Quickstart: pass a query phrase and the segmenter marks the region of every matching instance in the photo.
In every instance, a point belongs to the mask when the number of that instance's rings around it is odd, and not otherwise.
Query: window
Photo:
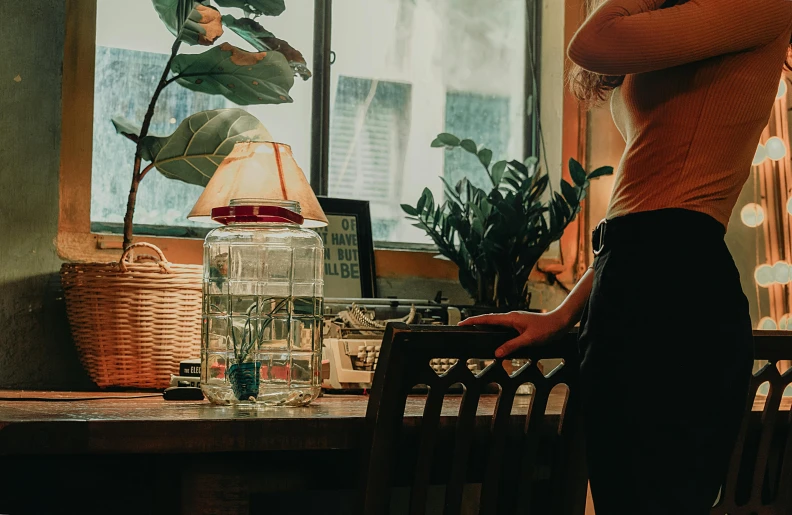
[[[403,203],[415,204],[422,190],[428,186],[439,200],[444,197],[440,175],[455,181],[466,175],[475,183],[485,185],[485,173],[473,156],[433,149],[429,146],[438,133],[448,131],[487,145],[501,158],[522,156],[526,144],[524,136],[525,113],[526,31],[538,29],[526,25],[527,0],[501,0],[495,3],[470,0],[346,0],[333,3],[332,49],[335,55],[332,71],[330,141],[329,194],[371,201],[373,236],[379,242],[430,243],[424,233],[409,224],[399,206]]]
[[[330,92],[328,192],[331,196],[370,200],[375,241],[399,244],[429,243],[423,232],[410,226],[400,208],[401,203],[413,204],[426,186],[442,199],[441,175],[454,183],[464,176],[484,187],[486,178],[474,157],[461,153],[447,153],[429,146],[439,132],[451,132],[490,146],[498,158],[521,157],[532,145],[533,130],[526,131],[526,98],[538,92],[526,90],[526,44],[538,42],[537,0],[501,0],[493,3],[474,0],[342,0],[333,3],[331,46],[322,50],[334,56],[327,88]],[[148,1],[102,0],[97,2],[95,79],[91,211],[91,229],[98,232],[120,232],[131,175],[133,143],[116,134],[109,118],[121,115],[139,124],[173,39]],[[152,171],[140,185],[135,220],[137,234],[202,237],[207,227],[185,219],[201,188],[170,180]],[[297,78],[292,92],[294,104],[244,107],[260,119],[276,139],[291,145],[305,174],[320,173],[309,168],[315,142],[311,142],[313,78],[306,82]],[[160,99],[151,132],[169,135],[185,117],[199,110],[233,106],[222,97],[200,95],[171,84]],[[283,16],[260,19],[274,33],[302,52],[311,68],[314,37],[314,2],[290,1]],[[228,30],[223,39],[241,47],[247,46]],[[185,47],[182,52],[203,52],[205,47]]]

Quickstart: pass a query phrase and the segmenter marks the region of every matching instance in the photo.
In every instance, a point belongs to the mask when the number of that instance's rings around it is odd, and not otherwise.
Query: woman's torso
[[[776,94],[792,31],[791,27],[772,43],[748,50],[653,72],[627,75],[622,86],[615,91],[611,100],[613,117],[627,145],[618,169],[607,218],[638,212],[674,207],[688,209],[709,214],[726,226],[741,189],[747,178],[760,136],[768,121]]]

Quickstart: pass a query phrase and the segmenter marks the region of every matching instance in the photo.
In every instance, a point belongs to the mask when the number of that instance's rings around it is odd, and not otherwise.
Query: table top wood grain
[[[51,454],[174,453],[200,453],[305,450],[352,450],[358,447],[362,434],[368,396],[324,395],[309,406],[300,408],[241,408],[212,406],[206,401],[164,401],[160,395],[119,393],[0,391],[0,455]],[[497,400],[496,394],[481,397],[476,425],[484,431],[489,427]],[[417,427],[423,411],[425,397],[410,396],[405,411],[405,428]],[[563,406],[564,394],[554,390],[549,400],[544,423],[557,425]],[[454,395],[446,398],[440,424],[452,428],[462,396]],[[522,424],[531,404],[531,395],[516,396],[512,413],[515,426]],[[792,398],[785,397],[781,408],[789,411]],[[754,408],[760,410],[762,399],[758,397]]]

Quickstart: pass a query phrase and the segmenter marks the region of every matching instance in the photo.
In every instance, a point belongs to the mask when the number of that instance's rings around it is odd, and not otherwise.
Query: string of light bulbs
[[[757,265],[754,272],[755,284],[771,293],[771,315],[775,313],[777,318],[770,316],[761,316],[761,300],[757,288],[757,299],[761,318],[757,325],[757,329],[766,330],[792,330],[792,314],[788,313],[778,316],[778,312],[783,313],[790,308],[779,309],[790,304],[785,301],[782,307],[778,301],[778,290],[773,290],[780,286],[786,293],[786,285],[792,284],[792,265],[786,260],[791,258],[786,252],[781,252],[781,260]],[[764,136],[767,140],[759,143],[753,160],[752,172],[756,178],[763,168],[766,174],[768,162],[772,162],[774,169],[783,169],[780,162],[789,156],[789,142],[786,128],[780,129],[777,118],[774,133],[768,137],[766,131]],[[773,206],[780,206],[780,199],[770,204],[772,213],[766,212],[767,198],[761,193],[768,193],[767,189],[760,192],[760,187],[754,187],[754,201],[743,206],[740,211],[740,218],[743,224],[751,228],[761,228],[768,220],[768,216],[773,216],[777,212]],[[789,191],[781,191],[783,182],[777,185],[775,181],[771,185],[781,194],[787,215],[792,216],[792,197]],[[785,98],[788,92],[787,82],[783,77],[779,83],[774,114],[782,107],[780,101]],[[765,235],[775,227],[789,227],[788,222],[773,220],[770,227],[765,227]],[[780,118],[783,124],[787,123],[786,105],[783,105],[783,114]],[[764,188],[768,188],[765,175]],[[776,292],[774,304],[772,292]],[[757,197],[762,196],[761,204]],[[769,254],[765,259],[772,258]]]

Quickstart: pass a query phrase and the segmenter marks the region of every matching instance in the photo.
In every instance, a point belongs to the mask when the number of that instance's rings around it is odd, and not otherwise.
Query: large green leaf
[[[240,105],[263,104],[275,104],[292,102],[289,92],[294,82],[293,73],[284,56],[278,52],[268,52],[250,53],[225,43],[203,53],[195,55],[178,55],[174,60],[171,68],[177,77],[177,82],[188,89],[210,94],[220,94]]]
[[[507,161],[498,161],[492,166],[491,173],[492,179],[496,186],[500,184],[502,180],[504,172],[507,166]]]
[[[570,158],[569,163],[569,169],[571,177],[575,185],[580,186],[584,184],[586,180],[586,173],[584,169],[580,163],[573,158]]]
[[[194,7],[195,0],[152,0],[153,5],[163,23],[173,35],[178,35],[184,23],[187,19]]]
[[[401,204],[401,207],[404,212],[409,215],[414,217],[419,215],[418,211],[414,208],[414,207],[407,204]]]
[[[293,70],[295,74],[306,80],[311,77],[311,73],[307,66],[306,60],[300,52],[292,47],[288,42],[277,38],[252,18],[236,18],[230,15],[226,15],[221,18],[223,23],[255,48],[258,51],[276,51],[282,53],[286,58]]]
[[[614,170],[612,166],[605,166],[598,168],[589,174],[586,178],[589,180],[603,176],[608,175],[612,175]]]
[[[569,205],[574,207],[579,204],[578,195],[577,190],[571,185],[566,181],[562,179],[560,184],[563,195],[563,197]]]
[[[285,0],[214,0],[220,7],[233,7],[242,9],[246,12],[258,15],[277,16],[281,14],[285,11]]]
[[[486,168],[488,168],[492,160],[493,152],[489,149],[483,148],[477,153],[480,163]]]
[[[455,147],[460,145],[460,139],[454,135],[449,133],[439,133],[431,145],[433,147],[444,147],[442,146]]]
[[[183,121],[172,135],[165,137],[148,136],[142,140],[145,153],[163,175],[169,178],[180,180],[187,183],[205,186],[221,162],[231,151],[236,143],[242,141],[271,141],[271,135],[256,117],[241,109],[233,108],[204,111],[194,114]]]
[[[220,13],[216,9],[204,4],[205,0],[198,1],[192,0],[152,0],[153,5],[159,16],[170,32],[186,43],[191,44],[211,45],[223,32]]]
[[[478,148],[476,144],[473,140],[467,139],[463,139],[458,145],[468,152],[478,156]]]

